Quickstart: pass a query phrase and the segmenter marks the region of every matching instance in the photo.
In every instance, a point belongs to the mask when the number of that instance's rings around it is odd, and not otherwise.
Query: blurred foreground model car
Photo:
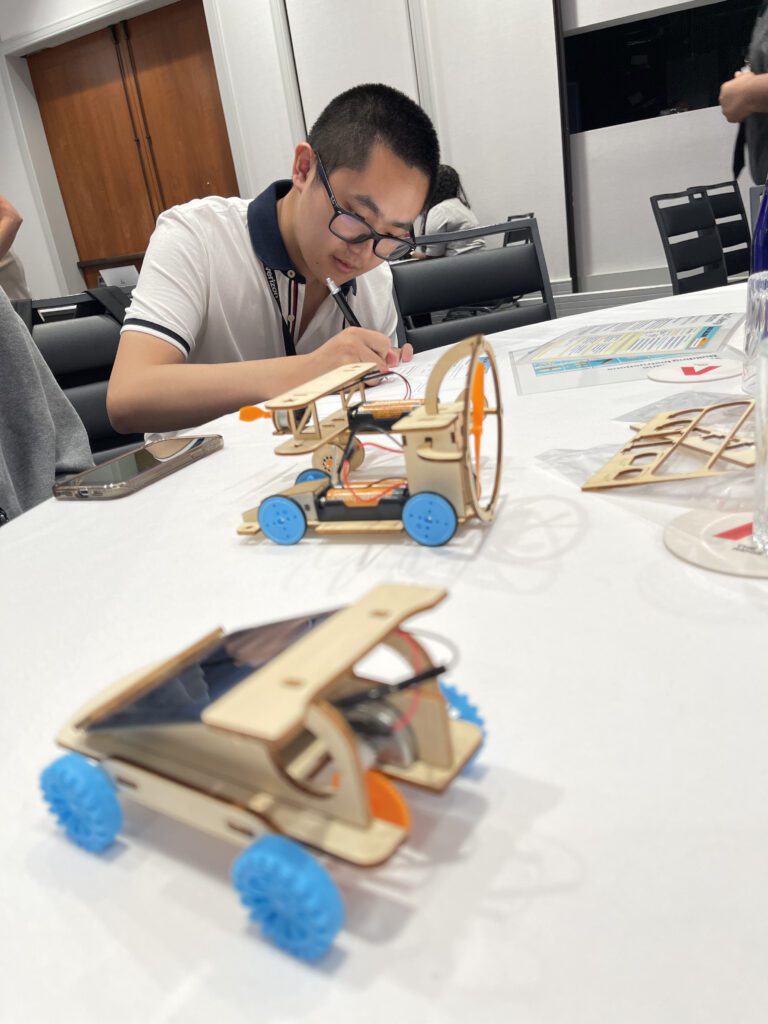
[[[269,940],[298,957],[315,960],[328,949],[345,918],[340,894],[328,872],[304,846],[364,868],[379,865],[391,857],[410,832],[408,808],[390,778],[440,792],[454,779],[482,743],[482,721],[457,701],[465,718],[451,717],[451,692],[437,681],[443,666],[435,665],[423,645],[400,625],[410,616],[433,607],[446,596],[442,589],[384,584],[347,608],[224,634],[216,630],[170,660],[121,680],[79,711],[57,736],[59,744],[71,751],[47,766],[40,779],[45,800],[71,840],[94,853],[109,847],[122,826],[121,799],[127,798],[245,848],[233,863],[232,878],[242,900]]]

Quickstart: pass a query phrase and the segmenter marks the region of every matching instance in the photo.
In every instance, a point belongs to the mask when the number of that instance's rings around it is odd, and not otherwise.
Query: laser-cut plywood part
[[[581,487],[585,491],[606,489],[702,478],[716,476],[729,471],[729,464],[745,468],[754,465],[754,443],[743,430],[754,409],[753,400],[737,400],[659,414],[637,429],[636,435]],[[700,465],[683,470],[670,469],[670,462],[683,449],[693,457],[698,453]]]
[[[405,620],[438,604],[447,596],[442,588],[381,584],[351,606],[227,634],[215,630],[173,657],[121,680],[82,707],[60,731],[57,742],[72,753],[52,763],[42,775],[43,794],[73,841],[92,851],[104,850],[120,829],[122,800],[131,800],[248,850],[249,872],[264,852],[263,839],[279,835],[279,849],[287,849],[285,869],[300,862],[310,872],[325,872],[296,842],[360,867],[373,867],[390,858],[409,835],[410,821],[406,805],[390,778],[441,793],[480,747],[484,735],[476,724],[452,718],[437,679],[442,670],[417,638],[402,628]],[[341,924],[333,882],[317,881],[338,919],[335,929],[315,936],[313,957],[326,949]],[[286,912],[284,894],[268,889],[261,894],[277,915]],[[308,926],[303,911],[287,930],[296,937]],[[304,944],[285,946],[298,956],[309,955]],[[392,663],[406,676],[391,679]],[[382,679],[381,659],[390,666]],[[282,875],[269,875],[273,888]]]
[[[278,455],[312,454],[314,467],[300,473],[294,485],[264,499],[260,505],[245,512],[238,533],[249,536],[262,533],[279,544],[294,544],[311,528],[320,534],[405,532],[424,545],[437,546],[449,542],[459,525],[474,517],[486,522],[493,517],[499,493],[502,446],[502,407],[495,356],[489,344],[479,334],[447,349],[432,368],[423,400],[369,401],[364,392],[364,379],[374,364],[357,364],[344,367],[268,402],[277,434],[291,433],[291,439],[275,449]],[[362,464],[364,452],[358,438],[368,433],[385,436],[402,447],[406,472],[382,479],[350,480],[348,475]],[[440,398],[447,379],[461,371],[465,383],[457,396],[449,401]],[[342,407],[321,421],[318,417],[317,401],[338,394]]]

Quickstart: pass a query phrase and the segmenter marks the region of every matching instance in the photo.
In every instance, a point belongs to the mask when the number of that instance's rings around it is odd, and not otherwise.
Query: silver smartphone
[[[152,441],[133,451],[118,456],[90,469],[57,482],[53,485],[53,495],[59,499],[109,499],[121,497],[131,494],[159,479],[222,448],[223,440],[222,435],[202,435],[198,436],[180,436]]]

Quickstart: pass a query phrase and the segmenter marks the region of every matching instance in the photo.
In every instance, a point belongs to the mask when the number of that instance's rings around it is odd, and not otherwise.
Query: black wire
[[[368,424],[360,433],[378,432],[383,434],[389,438],[399,447],[403,449],[404,445],[401,441],[397,440],[387,428],[378,425]],[[341,456],[340,463],[342,465],[350,459],[354,442],[357,438],[357,434],[350,424],[350,431],[349,438]],[[365,442],[359,442],[361,445]]]
[[[376,701],[434,678],[445,672],[446,665],[430,666],[430,668],[394,684],[383,683],[362,691],[342,697],[332,702],[334,706],[340,709],[350,708],[363,701]]]

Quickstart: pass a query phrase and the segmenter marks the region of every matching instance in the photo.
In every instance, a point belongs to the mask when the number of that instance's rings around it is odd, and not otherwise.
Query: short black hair
[[[422,108],[402,92],[383,84],[364,84],[349,89],[332,100],[319,115],[308,136],[308,143],[321,155],[324,167],[329,175],[340,166],[360,171],[365,167],[376,144],[383,144],[408,166],[418,168],[428,177],[430,197],[436,181],[440,155],[438,138],[431,120]]]

